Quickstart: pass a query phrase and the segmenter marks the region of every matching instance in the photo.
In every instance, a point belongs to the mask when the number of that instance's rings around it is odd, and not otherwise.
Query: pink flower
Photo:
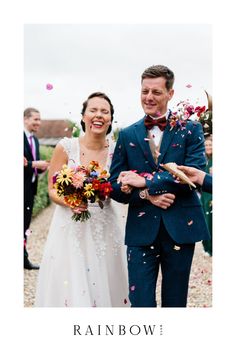
[[[78,172],[74,174],[72,178],[72,183],[77,189],[82,187],[86,177],[84,173],[80,172]]]

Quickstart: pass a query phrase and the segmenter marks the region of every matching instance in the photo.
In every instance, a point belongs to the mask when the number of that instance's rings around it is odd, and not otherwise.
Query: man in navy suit
[[[111,197],[120,203],[129,203],[125,240],[127,246],[127,255],[129,279],[129,296],[132,307],[156,307],[156,287],[159,268],[161,268],[162,277],[161,296],[162,307],[186,307],[187,302],[188,284],[194,250],[195,242],[210,238],[200,202],[196,192],[188,186],[177,182],[171,174],[163,169],[160,165],[170,162],[174,162],[179,165],[192,166],[203,170],[205,166],[204,145],[204,138],[201,124],[197,122],[187,121],[186,125],[173,124],[172,114],[168,107],[168,102],[173,96],[174,73],[168,68],[159,64],[146,69],[142,75],[141,88],[141,102],[145,115],[141,120],[120,131],[114,154],[110,172],[113,190]]]
[[[38,174],[46,170],[49,165],[49,163],[40,159],[39,150],[39,144],[38,140],[34,134],[38,131],[41,123],[40,112],[34,108],[27,108],[24,112],[24,268],[30,270],[35,269],[39,269],[39,266],[31,263],[28,257],[28,253],[26,248],[27,238],[28,233],[31,220],[34,201],[34,198],[37,192]]]

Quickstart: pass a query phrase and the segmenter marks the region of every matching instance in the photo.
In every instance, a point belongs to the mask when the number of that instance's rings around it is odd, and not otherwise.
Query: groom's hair
[[[100,92],[97,92],[90,94],[86,101],[84,102],[83,103],[83,107],[81,112],[82,116],[83,116],[87,107],[89,99],[96,97],[102,98],[106,100],[109,104],[110,105],[111,117],[111,122],[113,121],[114,109],[113,105],[112,105],[111,101],[108,96],[104,93]],[[85,132],[85,124],[82,119],[81,121],[81,125],[84,132]],[[110,133],[112,129],[112,125],[110,125],[108,129],[106,134],[108,134]]]
[[[167,67],[163,65],[153,65],[145,70],[142,75],[141,78],[141,82],[146,78],[153,78],[162,77],[166,79],[166,89],[169,91],[173,86],[175,78],[174,75],[173,71],[172,71]]]

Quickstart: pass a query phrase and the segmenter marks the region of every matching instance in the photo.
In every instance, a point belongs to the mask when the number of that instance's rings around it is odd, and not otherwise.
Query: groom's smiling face
[[[144,78],[142,82],[141,98],[141,102],[143,109],[145,113],[152,116],[156,116],[165,114],[168,108],[168,101],[173,97],[174,91],[173,89],[167,90],[166,85],[166,79],[162,77],[157,77],[155,78]]]

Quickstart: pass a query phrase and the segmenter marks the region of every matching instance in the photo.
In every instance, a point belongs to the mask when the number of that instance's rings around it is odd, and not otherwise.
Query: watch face
[[[139,195],[141,199],[145,199],[146,195],[146,192],[143,190],[139,192]]]

